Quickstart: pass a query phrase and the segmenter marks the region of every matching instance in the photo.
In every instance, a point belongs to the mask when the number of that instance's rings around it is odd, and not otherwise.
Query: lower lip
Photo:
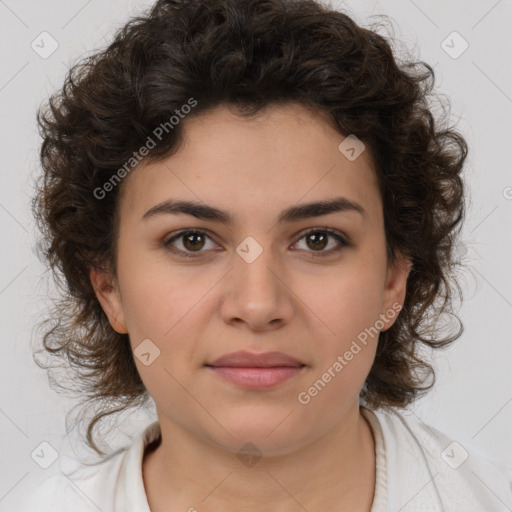
[[[286,381],[299,373],[305,367],[275,367],[265,368],[243,367],[208,367],[221,377],[226,380],[250,389],[263,389],[275,386]]]

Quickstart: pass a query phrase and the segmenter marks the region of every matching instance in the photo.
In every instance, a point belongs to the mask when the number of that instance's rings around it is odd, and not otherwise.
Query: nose
[[[237,253],[234,254],[233,267],[223,280],[224,289],[222,297],[221,312],[223,320],[230,325],[240,325],[254,331],[266,331],[273,330],[289,322],[293,314],[293,294],[289,277],[277,260],[273,258],[271,250],[265,249],[254,261],[249,262]]]

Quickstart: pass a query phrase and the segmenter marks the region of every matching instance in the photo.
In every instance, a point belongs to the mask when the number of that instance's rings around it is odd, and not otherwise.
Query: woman
[[[87,510],[153,512],[181,510],[330,510],[357,512],[410,511],[501,511],[512,507],[512,471],[469,452],[456,441],[400,412],[432,386],[434,371],[418,352],[423,345],[437,349],[456,341],[463,329],[448,336],[437,328],[437,319],[450,312],[452,292],[456,289],[454,248],[465,211],[462,171],[468,148],[461,134],[435,120],[428,106],[434,75],[431,67],[421,62],[397,63],[386,38],[360,27],[346,15],[309,0],[158,1],[147,15],[130,20],[108,47],[72,69],[63,88],[40,113],[43,175],[33,207],[47,243],[45,256],[68,290],[43,341],[48,354],[68,361],[84,394],[98,410],[87,429],[87,441],[101,455],[93,430],[108,415],[154,400],[158,418],[127,447],[92,465],[72,461],[33,492],[26,510]]]

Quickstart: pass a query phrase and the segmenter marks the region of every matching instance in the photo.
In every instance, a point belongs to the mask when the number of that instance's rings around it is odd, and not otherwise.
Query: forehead
[[[236,219],[257,214],[278,213],[287,205],[343,196],[364,206],[365,210],[378,210],[380,203],[377,179],[369,151],[364,150],[354,161],[349,159],[338,147],[346,138],[335,129],[324,114],[298,104],[271,107],[254,117],[246,118],[240,116],[228,106],[222,106],[183,121],[184,135],[181,146],[175,154],[160,162],[140,164],[130,175],[123,194],[124,214],[141,217],[148,209],[169,198],[194,200],[231,211]]]

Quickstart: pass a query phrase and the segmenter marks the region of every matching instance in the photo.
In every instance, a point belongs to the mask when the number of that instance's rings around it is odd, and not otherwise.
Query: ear
[[[111,275],[108,271],[97,269],[96,268],[90,271],[90,279],[96,295],[113,329],[120,334],[124,334],[128,333],[126,326],[124,315],[122,307],[122,303],[118,287]]]
[[[392,326],[404,304],[407,288],[407,280],[413,263],[401,253],[398,254],[394,264],[388,268],[384,293],[384,299],[383,303],[384,309],[380,317],[385,325],[381,331],[385,331]]]

